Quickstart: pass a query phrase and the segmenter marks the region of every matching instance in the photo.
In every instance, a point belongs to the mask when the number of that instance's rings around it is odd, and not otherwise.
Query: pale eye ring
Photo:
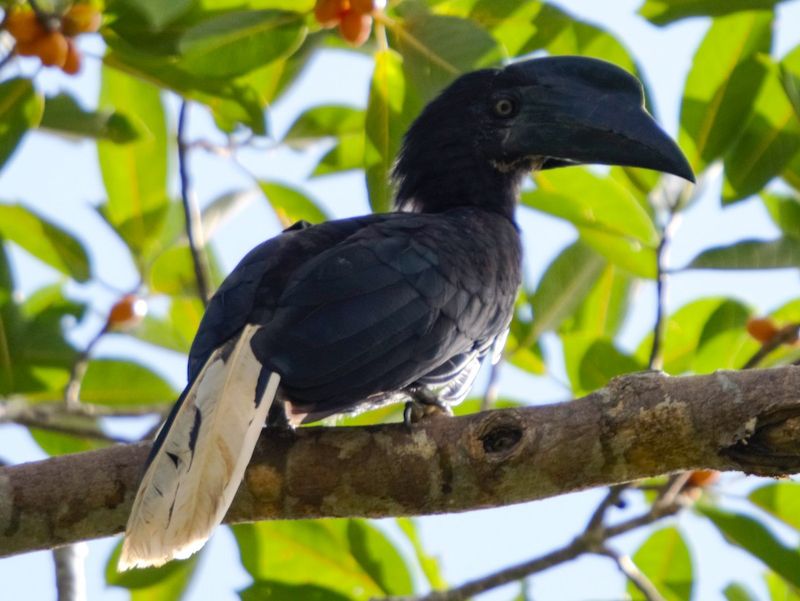
[[[494,104],[494,111],[497,116],[507,118],[516,114],[517,109],[517,105],[514,99],[507,97],[503,97],[496,100]]]

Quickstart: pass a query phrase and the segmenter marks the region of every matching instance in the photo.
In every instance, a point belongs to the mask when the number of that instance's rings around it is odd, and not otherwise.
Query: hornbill
[[[249,251],[212,298],[190,351],[187,386],[157,436],[129,519],[119,565],[121,569],[159,564],[197,552],[223,518],[233,498],[271,407],[280,407],[291,425],[398,401],[451,405],[465,399],[484,357],[503,346],[521,279],[521,242],[514,215],[522,182],[531,171],[584,163],[616,164],[660,170],[693,181],[692,170],[680,150],[643,108],[643,89],[635,77],[611,64],[593,59],[563,56],[534,59],[462,75],[427,106],[406,133],[393,173],[396,190],[395,212],[350,218],[314,225],[298,224]]]

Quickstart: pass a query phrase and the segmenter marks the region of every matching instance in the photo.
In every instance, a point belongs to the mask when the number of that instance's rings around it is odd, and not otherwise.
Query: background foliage
[[[38,213],[27,198],[0,198],[0,419],[25,427],[42,450],[51,455],[100,447],[116,442],[114,420],[129,416],[164,413],[176,395],[175,386],[146,360],[93,354],[96,343],[108,335],[186,354],[204,307],[198,288],[197,262],[213,290],[223,278],[214,238],[221,224],[258,194],[267,200],[281,224],[326,220],[329,212],[302,188],[249,173],[250,188],[203,200],[200,220],[204,242],[198,262],[187,235],[185,201],[192,207],[191,172],[176,186],[176,174],[189,154],[204,151],[248,169],[236,159],[241,151],[290,148],[303,154],[327,144],[308,177],[314,179],[354,170],[362,173],[372,210],[388,211],[392,195],[386,178],[404,131],[423,105],[459,73],[534,53],[579,54],[607,59],[642,76],[638,61],[614,35],[547,2],[500,0],[401,0],[375,13],[368,43],[354,49],[314,17],[314,0],[110,0],[93,6],[102,13],[100,92],[95,105],[85,106],[72,93],[67,75],[57,91],[42,85],[38,59],[16,57],[11,36],[0,33],[7,54],[0,72],[0,179],[22,141],[33,131],[94,141],[106,196],[94,206],[106,229],[98,238],[77,236]],[[564,372],[570,395],[581,395],[604,385],[615,375],[656,366],[673,375],[783,364],[799,360],[800,299],[761,315],[735,297],[697,298],[654,321],[653,332],[631,349],[620,343],[620,334],[642,281],[666,283],[668,274],[685,270],[764,270],[797,266],[800,262],[800,42],[780,57],[773,50],[776,0],[645,0],[638,14],[661,27],[695,16],[711,17],[682,89],[679,141],[699,176],[697,189],[643,170],[573,168],[536,175],[524,192],[520,212],[539,211],[574,225],[575,239],[554,258],[539,281],[522,289],[505,361],[532,376]],[[427,553],[413,521],[399,519],[391,537],[373,523],[354,520],[254,524],[233,528],[251,584],[239,593],[245,599],[361,599],[447,587],[438,562]],[[722,507],[712,481],[698,481],[692,490],[695,514],[762,565],[771,599],[800,599],[799,485],[791,481],[761,483],[750,492],[747,513]],[[700,197],[698,191],[721,177],[721,204],[759,203],[780,232],[773,239],[742,239],[726,246],[706,248],[679,270],[666,262],[666,250],[676,220]],[[366,106],[319,105],[303,112],[280,139],[270,134],[268,109],[288,91],[315,54],[332,50],[362,54],[374,63]],[[697,599],[697,569],[690,534],[670,522],[657,527],[632,557],[665,599]],[[198,564],[194,560],[122,575],[107,569],[107,584],[130,589],[132,598],[173,599],[181,596]],[[137,274],[135,286],[118,292],[114,309],[79,292],[84,287],[102,285],[92,263],[110,234],[122,243]],[[20,249],[49,268],[52,281],[22,297],[13,258]],[[176,96],[190,102],[193,114],[208,113],[223,142],[185,138],[183,106],[177,121]],[[757,599],[733,574],[723,596],[732,601]],[[35,6],[59,19],[71,3],[52,0]],[[491,385],[485,398],[466,402],[461,412],[494,402]],[[397,419],[397,411],[387,410],[351,422]],[[646,503],[652,481],[626,493]],[[76,342],[72,329],[95,328],[88,340]],[[504,407],[527,401],[522,395],[500,401]],[[542,347],[543,336],[554,336],[558,343]],[[631,585],[627,591],[636,599],[643,594]],[[0,2],[7,16],[14,2]]]

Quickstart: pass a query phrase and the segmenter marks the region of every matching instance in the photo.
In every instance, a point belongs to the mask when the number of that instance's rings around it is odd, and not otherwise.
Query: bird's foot
[[[452,408],[447,404],[434,397],[427,391],[418,390],[411,393],[412,399],[406,402],[403,413],[403,421],[406,427],[410,427],[421,420],[444,416],[451,417],[453,414]]]

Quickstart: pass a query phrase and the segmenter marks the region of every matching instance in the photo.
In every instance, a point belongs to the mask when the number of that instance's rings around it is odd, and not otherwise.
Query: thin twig
[[[628,486],[627,484],[622,484],[609,487],[608,493],[595,510],[589,520],[584,532],[589,533],[596,532],[602,528],[604,523],[607,512],[612,506],[616,506],[620,501],[621,495]]]
[[[618,552],[608,547],[603,547],[597,553],[606,556],[612,559],[622,573],[644,596],[647,601],[666,601],[663,597],[652,583],[638,568],[629,556]]]
[[[188,153],[189,147],[184,138],[187,125],[188,102],[183,100],[179,113],[177,132],[177,139],[181,196],[184,211],[186,231],[193,262],[198,289],[198,294],[203,304],[207,307],[210,294],[209,271],[205,259],[200,211],[192,189],[188,169]]]
[[[663,342],[667,289],[668,265],[667,266],[669,248],[674,228],[677,222],[676,218],[677,214],[673,210],[669,210],[656,252],[656,266],[657,270],[656,285],[656,315],[653,330],[653,340],[647,368],[654,370],[660,370],[663,366]]]
[[[107,324],[93,337],[82,351],[77,356],[71,367],[68,382],[64,390],[64,402],[68,410],[75,411],[80,407],[80,389],[84,375],[88,366],[90,355],[96,345],[107,331]]]
[[[88,554],[88,547],[85,543],[81,542],[54,549],[53,554],[55,569],[57,596],[58,601],[85,601],[87,597],[85,566],[85,559]]]
[[[6,55],[0,60],[0,71],[13,59],[15,55],[16,45],[13,45],[10,49]]]
[[[387,601],[464,601],[475,595],[522,579],[555,566],[572,560],[586,553],[602,553],[606,547],[605,542],[612,538],[657,521],[677,512],[684,507],[679,498],[674,506],[662,508],[653,507],[647,512],[612,527],[602,528],[594,534],[584,533],[565,546],[534,559],[512,566],[446,591],[436,591],[420,596],[398,597],[386,597]]]

